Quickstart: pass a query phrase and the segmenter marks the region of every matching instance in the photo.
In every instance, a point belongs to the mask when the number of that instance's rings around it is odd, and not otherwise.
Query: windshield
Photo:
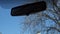
[[[12,7],[19,6],[19,5],[27,4],[27,3],[33,3],[33,2],[37,2],[37,0],[0,0],[0,34],[60,34],[60,0],[59,1],[58,4],[56,4],[57,1],[55,0],[55,1],[53,1],[55,4],[52,4],[52,0],[50,0],[48,1],[48,0],[43,0],[47,2],[47,10],[44,11],[43,12],[38,12],[39,13],[32,14],[28,16],[11,16],[10,12],[11,13],[11,9]],[[39,0],[40,1],[40,0]],[[57,6],[56,5],[57,5]],[[54,6],[54,7],[53,7]]]

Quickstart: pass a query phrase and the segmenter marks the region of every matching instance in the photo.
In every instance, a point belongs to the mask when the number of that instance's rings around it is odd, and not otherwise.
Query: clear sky
[[[0,7],[0,32],[2,32],[4,34],[20,34],[20,25],[18,25],[24,21],[24,17],[23,16],[19,17],[14,17],[10,15],[10,9],[4,9]]]
[[[2,0],[0,1],[0,32],[2,32],[2,34],[20,34],[20,27],[21,25],[18,25],[24,21],[24,17],[23,16],[19,16],[19,17],[14,17],[10,15],[10,12],[12,7],[16,6],[16,5],[19,5],[19,2],[22,4],[23,3],[25,2],[23,0],[17,1],[17,3],[15,3],[15,1],[13,0],[14,1],[14,3],[11,3],[10,1]],[[22,1],[21,3],[20,1]],[[12,1],[12,0],[11,1]]]

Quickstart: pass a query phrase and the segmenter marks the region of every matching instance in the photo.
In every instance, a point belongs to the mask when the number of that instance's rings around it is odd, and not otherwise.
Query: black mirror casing
[[[16,16],[27,15],[39,12],[46,10],[47,6],[46,7],[46,2],[45,1],[41,1],[39,2],[31,3],[20,6],[15,7],[11,9],[11,14],[12,16]]]

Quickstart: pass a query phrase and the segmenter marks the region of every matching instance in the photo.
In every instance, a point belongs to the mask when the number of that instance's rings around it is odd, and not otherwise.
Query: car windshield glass
[[[42,1],[46,1],[47,3],[47,9],[41,12],[35,13],[28,16],[11,16],[11,9],[14,7],[26,4],[37,2],[41,1],[39,0],[0,0],[0,34],[60,34],[60,0],[40,0]],[[23,11],[25,10],[21,10]],[[38,6],[38,8],[39,8],[39,7]],[[24,13],[25,13],[26,12],[24,12]]]

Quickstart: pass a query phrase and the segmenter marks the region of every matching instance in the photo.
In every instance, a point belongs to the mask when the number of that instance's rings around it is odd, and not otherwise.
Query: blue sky
[[[24,17],[23,16],[19,17],[14,17],[10,15],[10,9],[4,9],[0,7],[0,32],[2,32],[4,34],[20,34],[20,25],[18,25],[24,21]]]
[[[21,25],[18,25],[24,21],[24,16],[14,17],[10,15],[10,12],[12,7],[16,6],[16,5],[19,5],[19,2],[17,2],[16,4],[14,3],[13,4],[11,2],[8,2],[6,0],[2,0],[0,1],[0,32],[2,32],[2,34],[20,34],[20,27]],[[20,2],[21,3],[25,2],[23,0],[19,0],[23,2]],[[6,1],[6,2],[5,1]],[[7,2],[7,3],[6,2]]]

